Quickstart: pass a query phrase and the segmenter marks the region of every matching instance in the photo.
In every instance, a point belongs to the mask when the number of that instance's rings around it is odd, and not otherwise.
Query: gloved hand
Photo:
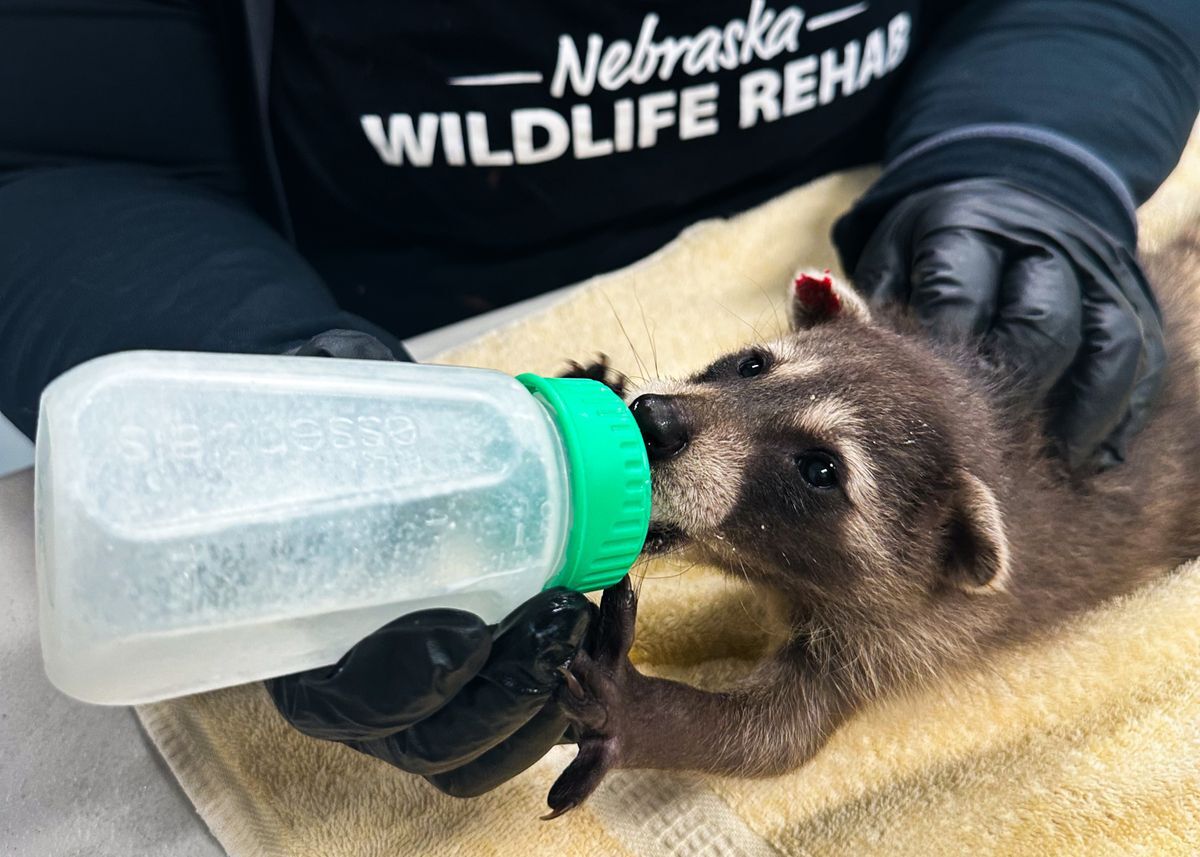
[[[467,611],[432,608],[397,618],[355,645],[336,665],[268,680],[265,684],[278,710],[298,730],[313,737],[337,741],[410,772],[418,773],[447,794],[466,797],[486,792],[526,769],[562,738],[568,724],[552,697],[561,680],[558,669],[568,664],[584,640],[595,608],[582,594],[560,589],[538,593],[494,627]],[[395,359],[390,349],[364,332],[339,330],[323,333],[287,353],[294,355]]]
[[[950,183],[918,193],[895,205],[877,226],[854,267],[853,280],[871,303],[909,303],[919,319],[939,335],[951,338],[982,336],[990,351],[1018,371],[1033,395],[1048,402],[1051,411],[1050,434],[1057,439],[1073,472],[1122,462],[1129,439],[1144,425],[1163,380],[1166,356],[1160,311],[1138,262],[1127,249],[1084,217],[1039,194],[999,179],[975,179]]]

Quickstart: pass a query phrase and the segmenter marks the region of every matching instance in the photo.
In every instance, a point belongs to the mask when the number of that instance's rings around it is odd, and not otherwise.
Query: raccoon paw
[[[627,576],[619,583],[605,591],[600,608],[593,655],[581,649],[569,666],[562,668],[564,682],[558,698],[559,705],[571,721],[577,735],[578,753],[552,786],[546,800],[551,810],[543,819],[555,818],[579,805],[591,795],[609,771],[619,766],[626,722],[625,707],[633,697],[631,685],[641,678],[627,657],[632,643],[636,614],[636,594]]]
[[[569,361],[567,370],[558,376],[565,378],[585,378],[597,381],[604,384],[618,396],[623,397],[625,392],[627,380],[626,376],[610,366],[608,356],[599,352],[594,360],[584,364],[574,361]]]

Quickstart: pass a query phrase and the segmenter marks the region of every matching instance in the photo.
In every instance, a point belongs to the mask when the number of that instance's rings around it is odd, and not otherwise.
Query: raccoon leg
[[[785,652],[764,664],[741,688],[724,692],[708,692],[678,682],[642,675],[628,662],[637,599],[627,579],[605,592],[600,611],[598,640],[593,655],[581,650],[566,671],[558,702],[576,727],[579,753],[554,784],[547,798],[551,819],[582,803],[598,786],[607,772],[618,767],[687,770],[746,776],[762,776],[786,772],[812,756],[841,719],[844,706],[833,704],[834,697],[808,677],[794,657]]]
[[[569,361],[567,370],[558,376],[565,378],[585,378],[597,381],[606,385],[616,394],[623,398],[627,384],[627,376],[610,367],[608,355],[598,353],[595,360],[582,364],[575,361]]]
[[[547,799],[551,811],[544,819],[557,817],[583,802],[595,789],[609,770],[617,764],[622,699],[633,690],[626,686],[632,676],[641,677],[628,661],[628,653],[633,641],[636,616],[636,595],[628,576],[604,592],[598,618],[593,657],[583,648],[576,655],[569,668],[563,668],[564,688],[559,695],[559,704],[576,727],[579,749],[576,757],[553,785]]]

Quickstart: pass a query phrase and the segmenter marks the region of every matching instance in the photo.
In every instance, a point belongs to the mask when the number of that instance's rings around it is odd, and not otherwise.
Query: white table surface
[[[89,706],[69,699],[53,688],[45,677],[38,644],[33,544],[32,471],[28,469],[0,478],[0,854],[27,857],[140,857],[212,857],[223,853],[142,731],[132,709]],[[406,343],[418,361],[561,300],[570,289],[563,289],[414,338]]]

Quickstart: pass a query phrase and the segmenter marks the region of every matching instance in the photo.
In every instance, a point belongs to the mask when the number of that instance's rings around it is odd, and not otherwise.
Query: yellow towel
[[[488,796],[466,802],[442,796],[422,781],[336,745],[305,739],[283,724],[259,686],[247,686],[138,708],[143,723],[205,820],[231,855],[356,855],[728,855],[1197,854],[1200,843],[1200,568],[1187,566],[1159,584],[1101,610],[1046,643],[1009,653],[989,671],[865,711],[840,731],[810,764],[781,778],[751,781],[647,772],[618,772],[582,808],[552,822],[538,821],[547,789],[574,749],[558,747],[528,772]],[[698,223],[668,247],[623,271],[595,279],[556,307],[445,356],[446,362],[553,373],[564,360],[603,351],[631,375],[685,372],[733,345],[780,330],[783,283],[798,265],[830,265],[829,226],[872,176],[862,170],[817,181],[729,221]],[[648,670],[711,686],[742,673],[769,641],[770,630],[745,589],[710,570],[657,562],[645,566],[635,657]],[[1200,194],[1200,142],[1163,190],[1141,211],[1145,246],[1162,240]]]

